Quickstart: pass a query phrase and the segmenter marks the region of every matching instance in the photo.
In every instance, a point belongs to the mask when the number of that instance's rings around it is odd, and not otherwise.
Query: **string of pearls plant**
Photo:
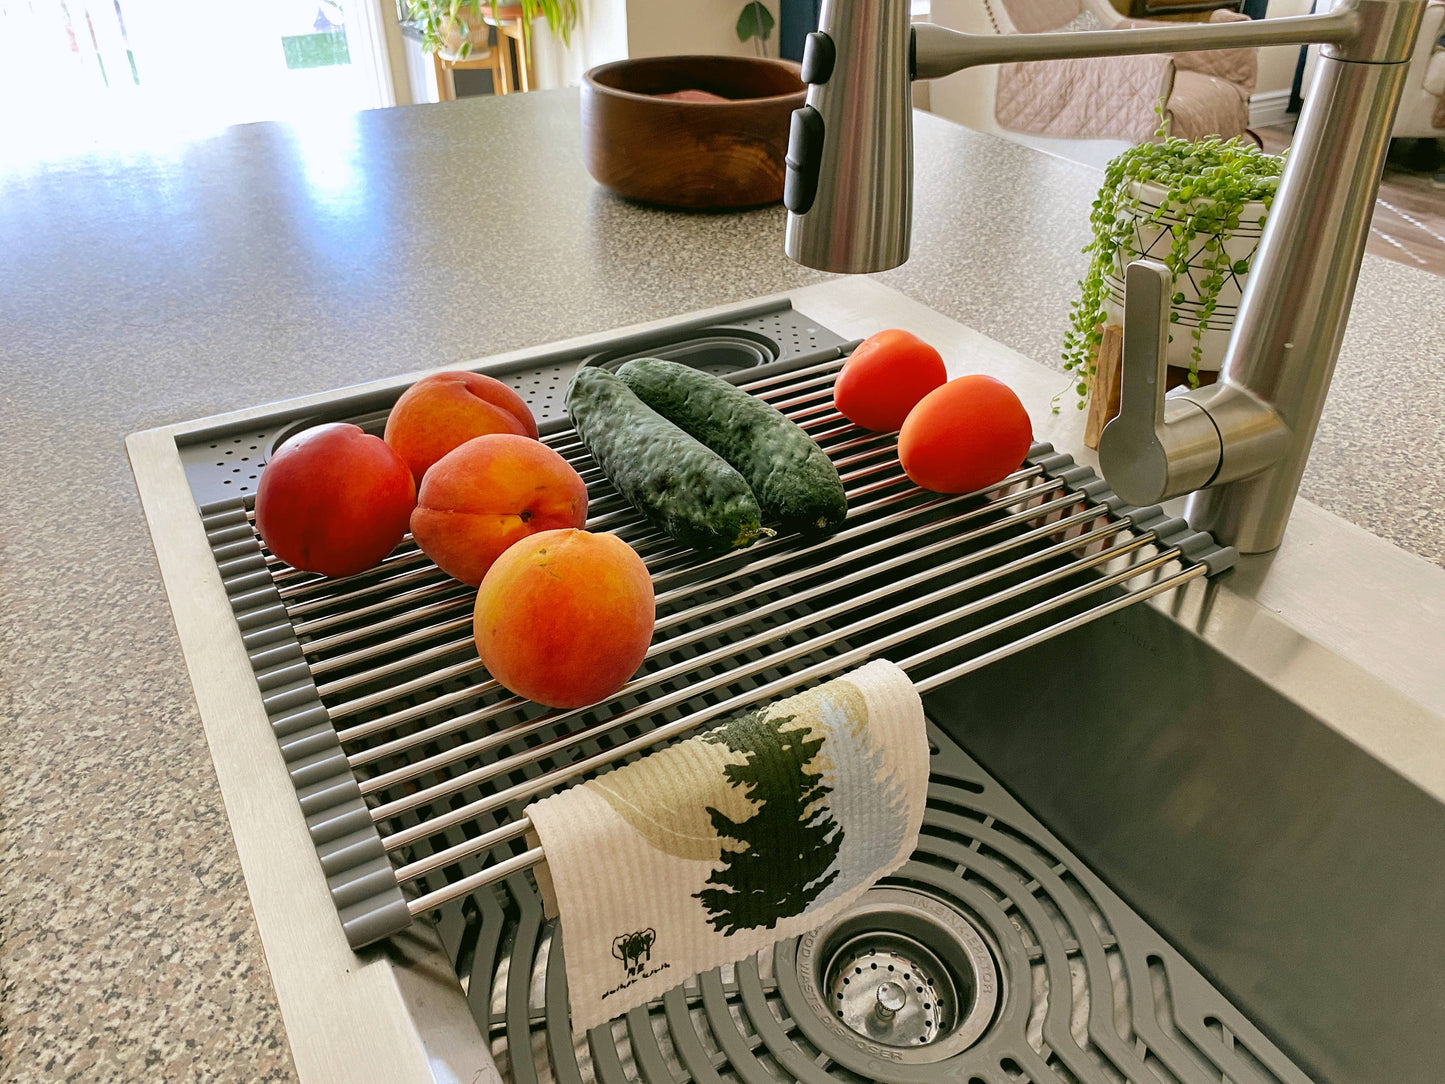
[[[1270,156],[1239,139],[1195,141],[1172,137],[1131,147],[1112,160],[1091,210],[1092,240],[1082,251],[1091,258],[1077,299],[1073,304],[1062,353],[1064,368],[1074,376],[1079,408],[1083,409],[1095,375],[1095,362],[1106,319],[1106,273],[1138,256],[1133,244],[1141,225],[1157,226],[1167,215],[1172,236],[1168,255],[1163,261],[1178,282],[1203,236],[1203,258],[1194,262],[1199,296],[1198,324],[1193,328],[1189,383],[1197,387],[1202,337],[1215,310],[1220,289],[1229,273],[1246,274],[1248,261],[1232,261],[1222,241],[1239,226],[1247,204],[1260,203],[1269,210],[1284,167],[1284,156]],[[1145,209],[1139,194],[1146,183],[1166,192],[1157,208]],[[1186,301],[1183,293],[1175,292],[1171,301],[1177,306]],[[1178,309],[1171,311],[1171,323],[1180,322]]]

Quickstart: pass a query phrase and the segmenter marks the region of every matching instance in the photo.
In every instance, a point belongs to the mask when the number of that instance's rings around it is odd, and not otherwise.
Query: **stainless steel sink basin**
[[[1235,1082],[1435,1080],[1434,1034],[1445,1021],[1445,951],[1432,933],[1445,896],[1445,677],[1439,664],[1445,573],[1301,502],[1282,550],[1211,579],[1180,577],[1181,586],[947,681],[924,681],[936,750],[929,813],[915,860],[839,923],[732,968],[702,976],[608,1028],[572,1035],[553,925],[545,922],[524,862],[449,899],[434,916],[358,953],[349,948],[289,773],[299,761],[278,747],[319,736],[271,728],[313,680],[288,662],[258,688],[257,652],[289,659],[287,646],[236,626],[271,573],[216,572],[219,557],[255,544],[245,520],[218,530],[196,508],[238,504],[226,487],[252,484],[243,471],[208,472],[220,440],[267,442],[302,418],[377,416],[412,376],[132,437],[128,443],[299,1072],[304,1080],[896,1081],[1230,1081]],[[955,371],[986,371],[1009,381],[1030,408],[1038,438],[1075,452],[1081,420],[1047,411],[1059,377],[873,282],[845,279],[789,295],[834,342],[901,325],[939,346]],[[570,363],[617,360],[660,330],[710,328],[708,314],[493,359],[498,371],[531,364],[539,413],[555,417]],[[769,361],[766,329],[704,344],[720,369]],[[846,970],[878,964],[910,978],[844,990]],[[475,867],[435,863],[418,882],[430,894]]]
[[[1440,1057],[1432,1037],[1445,1028],[1445,944],[1437,922],[1445,907],[1445,807],[1308,710],[1156,608],[1138,606],[970,675],[927,699],[932,716],[1101,876],[1319,1079],[1333,1081],[1424,1081],[1438,1078]],[[1344,660],[1334,659],[1326,667],[1319,695],[1347,702],[1372,683]],[[1373,702],[1384,720],[1416,711],[1377,688]]]

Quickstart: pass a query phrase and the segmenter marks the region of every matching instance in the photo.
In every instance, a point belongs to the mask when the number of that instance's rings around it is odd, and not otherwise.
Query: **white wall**
[[[1255,95],[1265,95],[1282,91],[1288,92],[1291,88],[1300,52],[1299,46],[1276,46],[1261,49],[1259,53],[1259,73]],[[1308,14],[1311,6],[1310,0],[1269,0],[1267,18],[1274,18]]]
[[[564,46],[560,39],[553,37],[544,20],[539,18],[533,23],[532,50],[534,84],[539,89],[579,85],[586,70],[598,65],[626,58],[628,54],[628,0],[579,0],[579,23],[571,34],[570,46]]]
[[[634,57],[665,55],[711,54],[755,55],[755,41],[739,42],[735,27],[745,0],[626,0],[628,55]],[[778,31],[776,25],[767,46],[767,55],[777,56]],[[780,16],[776,0],[764,3],[776,21]]]

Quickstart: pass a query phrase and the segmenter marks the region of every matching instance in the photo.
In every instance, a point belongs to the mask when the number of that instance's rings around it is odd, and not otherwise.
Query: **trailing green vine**
[[[1184,272],[1198,237],[1204,236],[1204,259],[1199,265],[1199,324],[1193,329],[1189,383],[1197,387],[1203,335],[1216,308],[1220,291],[1229,274],[1248,272],[1247,260],[1231,261],[1222,239],[1239,227],[1246,204],[1261,203],[1269,209],[1284,168],[1284,156],[1271,156],[1237,139],[1193,142],[1177,137],[1130,147],[1110,162],[1091,211],[1092,240],[1082,251],[1091,258],[1074,305],[1062,352],[1063,367],[1074,376],[1079,408],[1083,409],[1095,372],[1095,359],[1106,320],[1107,274],[1114,266],[1122,248],[1124,265],[1139,254],[1132,248],[1137,221],[1155,225],[1168,214],[1178,221],[1169,227],[1172,234],[1170,251],[1163,261],[1177,281]],[[1158,208],[1146,212],[1133,187],[1151,183],[1166,192]],[[1173,293],[1175,306],[1186,301],[1183,293]],[[1171,312],[1171,324],[1179,321],[1178,309]],[[1261,214],[1256,225],[1263,226],[1266,217]]]
[[[500,7],[509,6],[502,0],[400,0],[399,7],[402,20],[414,25],[422,35],[424,52],[434,53],[445,49],[449,32],[454,26],[463,30],[458,55],[462,60],[468,58],[473,47],[465,32],[466,13],[470,11],[476,21],[480,22],[483,15],[491,16],[493,1]],[[516,0],[522,12],[521,27],[524,43],[530,34],[532,21],[538,16],[545,17],[551,32],[568,45],[579,16],[578,0]]]

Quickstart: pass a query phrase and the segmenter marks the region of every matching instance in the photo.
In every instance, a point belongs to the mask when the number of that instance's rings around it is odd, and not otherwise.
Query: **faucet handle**
[[[1125,287],[1119,419],[1126,419],[1126,427],[1152,435],[1163,425],[1165,387],[1167,380],[1167,353],[1171,308],[1172,275],[1163,264],[1148,259],[1129,263],[1125,272]]]
[[[1222,449],[1218,432],[1206,411],[1186,397],[1164,398],[1173,278],[1166,266],[1154,261],[1138,260],[1126,268],[1119,414],[1106,425],[1099,442],[1100,469],[1112,488],[1131,505],[1149,505],[1201,488],[1212,479],[1219,465]]]

